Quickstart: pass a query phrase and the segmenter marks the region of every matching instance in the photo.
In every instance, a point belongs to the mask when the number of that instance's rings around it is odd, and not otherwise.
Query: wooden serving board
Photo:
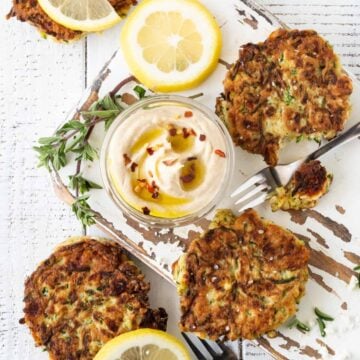
[[[351,290],[349,286],[355,273],[351,268],[360,263],[360,204],[359,200],[360,186],[360,166],[356,166],[360,159],[360,141],[353,141],[339,150],[324,157],[323,162],[329,171],[334,174],[334,181],[329,194],[324,197],[315,209],[296,212],[282,212],[272,213],[267,203],[256,208],[262,216],[290,229],[309,244],[312,249],[312,255],[310,261],[310,278],[305,296],[300,303],[298,317],[311,325],[311,332],[304,334],[295,329],[289,329],[285,326],[281,327],[276,338],[270,339],[265,336],[256,341],[265,349],[278,359],[324,359],[328,358],[340,359],[349,354],[355,359],[360,358],[360,349],[355,342],[360,335],[360,318],[357,306],[360,295],[359,289]],[[89,202],[92,208],[97,213],[97,225],[136,257],[152,268],[172,284],[171,265],[182,253],[191,239],[199,233],[206,229],[211,215],[190,226],[156,230],[147,228],[121,213],[104,190],[92,190]],[[222,29],[224,43],[220,62],[215,72],[199,87],[180,94],[190,96],[201,92],[205,94],[197,100],[211,108],[215,108],[215,100],[222,90],[222,83],[226,70],[226,64],[236,60],[240,46],[248,42],[262,41],[275,29],[285,25],[263,8],[249,0],[230,0],[226,1],[206,0],[205,4],[215,16]],[[79,109],[95,88],[101,98],[123,80],[131,75],[119,49],[104,67],[96,80],[85,92],[78,106]],[[266,166],[260,157],[236,148],[236,167],[231,189],[235,188],[249,176]],[[74,159],[60,172],[52,171],[51,175],[56,192],[61,199],[70,204],[75,200],[68,188],[68,175],[73,174],[76,164]],[[334,316],[336,320],[328,325],[326,338],[322,338],[315,323],[314,305]],[[316,144],[312,143],[302,143],[288,146],[283,152],[283,160],[293,160],[311,151]],[[346,126],[349,127],[355,123],[355,118],[360,119],[360,87],[354,77],[354,92],[352,98],[352,115]],[[101,185],[101,179],[99,161],[83,164],[83,176]],[[100,151],[105,133],[103,123],[95,127],[89,142]],[[217,208],[233,208],[230,199],[225,199]],[[135,83],[130,82],[121,91],[131,93]],[[75,110],[69,114],[68,121],[73,115]]]

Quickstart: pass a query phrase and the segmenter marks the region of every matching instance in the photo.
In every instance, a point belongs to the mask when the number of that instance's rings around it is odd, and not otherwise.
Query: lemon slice
[[[123,53],[132,73],[145,85],[153,90],[166,92],[183,90],[196,86],[206,79],[216,67],[221,49],[221,31],[213,16],[205,7],[195,0],[144,0],[127,19],[121,34],[121,41]]]
[[[191,360],[189,353],[183,344],[175,337],[162,331],[150,329],[141,329],[125,333],[109,341],[97,354],[93,360],[167,360]]]
[[[41,7],[51,19],[69,29],[88,32],[101,31],[111,27],[121,20],[121,19],[114,9],[107,0],[38,0]]]

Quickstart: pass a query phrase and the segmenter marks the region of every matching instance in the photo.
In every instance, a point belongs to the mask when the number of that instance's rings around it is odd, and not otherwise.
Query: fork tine
[[[268,193],[264,193],[260,195],[259,196],[252,200],[248,203],[244,204],[243,206],[238,209],[238,213],[239,212],[246,210],[246,209],[254,207],[264,202],[265,202],[266,199],[268,195]]]
[[[238,199],[235,203],[236,206],[238,204],[245,201],[246,200],[251,198],[260,192],[268,188],[269,187],[266,181],[260,185],[257,186],[253,189],[247,193],[243,196]]]
[[[215,357],[213,358],[220,356],[225,352],[218,346],[217,347],[220,351],[217,353],[207,341],[203,339],[199,338],[199,339],[211,356]],[[215,343],[214,343],[214,344],[218,345]]]
[[[256,174],[248,179],[235,190],[230,196],[230,197],[234,197],[247,189],[256,183],[261,183],[265,181],[266,181],[266,179],[262,172],[263,171],[261,171]]]
[[[182,332],[181,333],[182,335],[185,340],[191,349],[198,359],[199,360],[208,360],[196,346],[191,340],[189,336],[186,333]]]
[[[224,354],[222,360],[234,360],[238,359],[238,355],[237,357],[234,352],[229,349],[222,341],[219,340],[215,342],[221,349],[225,355]],[[242,358],[241,356],[240,354],[240,358]]]

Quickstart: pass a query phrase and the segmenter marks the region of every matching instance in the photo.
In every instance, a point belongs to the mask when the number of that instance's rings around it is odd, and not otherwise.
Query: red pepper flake
[[[151,147],[148,147],[146,150],[147,152],[150,156],[153,155],[154,151],[155,150]]]
[[[130,167],[131,171],[131,172],[135,172],[135,171],[138,166],[138,164],[134,162],[133,162]]]
[[[197,160],[197,157],[196,156],[192,156],[192,157],[187,158],[187,161],[190,161]]]
[[[180,178],[183,183],[188,183],[192,182],[195,178],[195,175],[193,173],[189,173],[189,174],[182,176]]]
[[[186,118],[192,117],[193,115],[192,111],[185,111],[184,116]]]
[[[150,213],[150,209],[146,207],[144,207],[143,206],[142,211],[145,215],[149,215]]]
[[[206,135],[202,134],[199,136],[199,140],[201,141],[205,141],[206,139]]]
[[[176,136],[177,134],[177,129],[176,128],[173,128],[169,129],[169,132],[170,136]]]
[[[188,129],[184,128],[182,130],[183,136],[185,139],[190,136],[190,132],[189,134]]]
[[[191,127],[190,131],[190,135],[196,136],[196,133]]]
[[[155,199],[157,199],[159,197],[159,193],[160,192],[156,191],[152,194],[152,198]]]
[[[215,155],[216,154],[221,157],[225,158],[226,157],[225,153],[221,150],[220,149],[216,149],[215,151]]]
[[[127,154],[123,154],[124,161],[125,165],[126,166],[131,163],[131,159],[130,158]]]
[[[158,189],[159,191],[159,188],[155,182],[156,181],[152,181],[152,183],[151,184],[147,183],[146,186],[148,191],[152,194],[156,192]]]

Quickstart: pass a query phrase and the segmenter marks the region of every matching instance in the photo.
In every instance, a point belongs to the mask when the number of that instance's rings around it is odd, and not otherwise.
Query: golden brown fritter
[[[289,183],[284,187],[278,187],[271,195],[270,200],[270,204],[273,211],[280,209],[285,210],[293,209],[297,210],[305,208],[311,208],[315,206],[323,195],[327,193],[332,182],[333,177],[332,174],[327,173],[326,169],[321,165],[320,161],[310,161],[310,162],[302,164],[298,170],[294,174]]]
[[[173,274],[177,284],[182,314],[180,324],[181,331],[190,331],[203,338],[217,339],[222,338],[232,340],[240,338],[253,339],[278,327],[296,312],[299,299],[303,296],[308,274],[307,264],[309,257],[309,251],[299,239],[289,231],[261,218],[254,210],[250,209],[237,218],[229,211],[221,211],[211,229],[191,243],[187,251],[173,266]]]
[[[78,39],[83,35],[83,32],[69,29],[53,21],[41,8],[37,0],[13,0],[13,6],[6,18],[16,17],[20,21],[28,22],[36,27],[39,31],[56,39],[57,40],[66,42]],[[130,6],[136,4],[136,0],[108,0],[120,16],[125,16]]]
[[[144,276],[132,261],[127,258],[120,246],[113,242],[84,237],[72,239],[71,243],[63,245],[47,258],[25,282],[25,316],[24,320],[30,329],[37,346],[45,346],[52,360],[91,360],[103,345],[109,340],[122,333],[144,327],[151,327],[166,330],[167,315],[164,309],[153,310],[149,308],[148,293],[150,287],[148,283],[144,281]]]
[[[227,125],[235,143],[251,153],[263,155],[266,162],[272,166],[277,164],[281,146],[288,140],[313,139],[320,141],[322,137],[330,139],[342,130],[349,115],[349,97],[352,91],[352,83],[342,68],[338,58],[329,44],[313,30],[304,31],[279,29],[271,34],[265,42],[256,44],[249,43],[241,48],[238,60],[227,73],[224,83],[224,94],[218,99],[216,109],[218,114]]]

